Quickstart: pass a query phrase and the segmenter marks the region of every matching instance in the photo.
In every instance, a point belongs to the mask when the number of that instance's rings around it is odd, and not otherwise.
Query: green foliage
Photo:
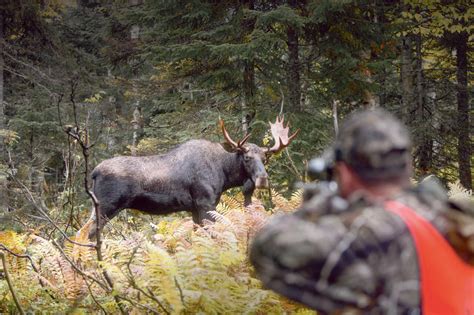
[[[288,151],[272,159],[269,169],[274,186],[284,190],[295,181],[304,179],[305,163],[331,143],[334,136],[331,105],[337,99],[339,119],[360,106],[368,93],[378,96],[382,105],[409,120],[406,109],[400,107],[401,89],[399,82],[399,35],[418,36],[412,32],[419,28],[430,30],[423,37],[448,40],[447,34],[455,34],[459,24],[464,32],[472,32],[472,10],[461,3],[442,4],[438,1],[410,1],[390,4],[370,1],[309,1],[305,2],[257,1],[240,2],[230,1],[174,1],[152,0],[132,7],[126,2],[84,2],[79,7],[50,0],[45,6],[36,1],[26,1],[22,14],[13,13],[20,4],[9,4],[7,22],[15,20],[14,28],[9,29],[6,50],[6,128],[15,132],[22,139],[11,148],[17,169],[31,169],[45,174],[47,185],[61,191],[66,189],[63,179],[65,160],[71,147],[59,123],[75,126],[75,121],[88,130],[91,140],[96,142],[90,164],[95,165],[105,158],[134,151],[140,154],[162,153],[174,146],[192,138],[204,138],[215,141],[221,140],[216,123],[220,116],[229,122],[232,134],[241,135],[242,116],[249,117],[252,141],[260,145],[267,132],[266,123],[282,111],[294,127],[303,129]],[[456,150],[454,127],[454,65],[450,51],[437,45],[423,44],[426,86],[433,86],[439,96],[447,95],[436,106],[444,128],[424,119],[412,125],[415,135],[446,140],[433,152],[434,166],[429,171],[451,181],[455,180],[456,165],[451,158]],[[288,99],[295,89],[289,77],[291,64],[288,32],[294,29],[298,42],[297,61],[301,92],[300,107]],[[137,132],[131,122],[135,107],[140,107],[143,118]],[[82,184],[76,175],[68,185],[78,187]],[[131,39],[131,28],[138,28],[138,38]],[[22,180],[30,181],[31,175],[26,172]],[[76,118],[71,99],[71,93],[76,104]],[[41,31],[41,36],[35,36],[35,29]],[[35,18],[25,22],[26,16]]]
[[[310,158],[321,153],[334,139],[333,104],[336,100],[339,121],[347,114],[363,105],[364,99],[370,94],[378,97],[380,105],[399,115],[410,127],[414,136],[416,177],[432,172],[451,184],[458,179],[458,124],[465,119],[457,111],[457,64],[453,48],[463,39],[472,42],[474,10],[464,1],[417,0],[400,2],[331,0],[291,1],[188,1],[148,0],[139,5],[131,5],[129,1],[48,1],[26,0],[1,3],[4,33],[0,39],[4,64],[2,128],[0,138],[6,151],[0,162],[2,209],[19,233],[19,242],[28,246],[32,256],[43,259],[39,266],[45,273],[42,279],[49,291],[30,285],[22,291],[24,303],[31,303],[32,311],[68,312],[75,307],[79,310],[99,310],[84,283],[71,268],[63,277],[58,273],[67,263],[52,245],[37,239],[26,240],[26,231],[45,239],[60,237],[59,233],[46,223],[31,204],[32,197],[68,232],[79,229],[90,207],[83,189],[84,160],[78,143],[63,131],[68,128],[79,128],[92,145],[89,168],[114,155],[135,153],[139,155],[158,154],[192,138],[203,138],[218,142],[224,141],[216,122],[222,117],[234,138],[243,137],[242,120],[248,118],[251,143],[265,146],[272,145],[267,125],[281,112],[293,129],[302,131],[289,148],[271,158],[267,166],[273,191],[260,191],[258,195],[267,210],[294,209],[297,203],[291,203],[294,182],[306,180],[305,166]],[[227,198],[215,215],[217,220],[231,232],[192,230],[181,216],[168,217],[154,229],[146,225],[129,244],[113,234],[107,234],[107,258],[104,264],[120,281],[115,293],[133,297],[136,304],[124,300],[127,309],[146,312],[148,307],[164,312],[159,303],[170,312],[184,312],[188,308],[204,311],[221,310],[219,305],[196,293],[203,282],[215,290],[217,281],[206,273],[186,274],[172,266],[203,261],[220,276],[227,275],[223,292],[235,297],[235,305],[241,305],[251,291],[254,304],[248,306],[250,312],[296,310],[260,288],[254,279],[245,259],[245,242],[239,233],[248,229],[233,213],[239,205]],[[411,56],[410,78],[416,95],[408,106],[403,101],[406,92],[400,82],[404,40],[412,44],[406,52]],[[92,258],[65,245],[66,254],[84,262],[81,268],[103,281],[100,268]],[[111,312],[117,311],[115,301],[98,286],[89,281],[90,289],[103,307]],[[130,266],[140,288],[152,287],[159,300],[132,287],[127,272],[127,262],[137,247]],[[144,225],[142,220],[131,215],[116,228],[132,233]],[[5,285],[1,282],[0,305],[9,313],[14,307]],[[157,284],[146,277],[167,279],[165,292]],[[420,167],[420,153],[426,153],[432,164]],[[223,236],[224,240],[206,237],[211,231]],[[472,76],[468,73],[468,96],[472,94]],[[301,91],[298,101],[290,98],[297,88]],[[78,281],[78,286],[67,291],[69,281]],[[213,246],[223,249],[214,253],[206,253]],[[43,243],[45,255],[35,252]],[[169,261],[167,267],[156,262],[161,259]],[[13,173],[21,185],[6,175]],[[183,232],[183,237],[172,234],[174,230]],[[29,268],[27,275],[39,280]],[[115,265],[114,251],[121,260]],[[468,61],[472,63],[472,51],[468,51]],[[132,40],[131,29],[139,30]],[[24,285],[26,277],[16,279]],[[220,262],[219,266],[212,265],[212,260]]]
[[[470,35],[469,40],[474,40],[474,26],[470,23],[474,18],[474,9],[463,1],[445,2],[437,0],[420,0],[418,1],[404,1],[406,10],[402,11],[400,21],[410,21],[410,23],[415,25],[414,29],[402,31],[402,35],[413,34],[419,34],[423,36],[430,35],[439,38],[449,34],[466,32]]]

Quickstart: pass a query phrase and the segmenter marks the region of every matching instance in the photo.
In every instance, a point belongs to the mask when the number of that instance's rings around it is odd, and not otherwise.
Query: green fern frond
[[[148,259],[145,263],[145,269],[148,280],[147,287],[156,295],[160,296],[165,303],[173,310],[173,313],[178,313],[184,308],[180,298],[178,289],[175,283],[175,279],[178,275],[178,267],[175,260],[164,250],[161,248],[150,244],[146,244]]]

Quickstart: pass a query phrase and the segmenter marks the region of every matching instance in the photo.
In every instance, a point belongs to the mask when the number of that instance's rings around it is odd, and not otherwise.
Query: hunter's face
[[[342,162],[338,162],[335,167],[335,174],[336,180],[338,184],[340,195],[345,198],[349,197],[352,193],[363,188],[363,186],[358,177],[355,173],[346,163]]]

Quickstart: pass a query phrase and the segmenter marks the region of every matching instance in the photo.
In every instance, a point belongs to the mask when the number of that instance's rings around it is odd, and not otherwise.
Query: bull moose
[[[204,219],[213,220],[208,211],[214,210],[220,199],[222,193],[229,188],[242,186],[246,205],[250,204],[253,191],[257,188],[268,187],[268,175],[263,165],[269,156],[288,146],[300,130],[288,137],[289,126],[284,127],[282,118],[277,117],[276,122],[270,125],[275,144],[270,148],[263,148],[251,143],[247,143],[250,133],[237,142],[232,140],[224,125],[223,119],[219,121],[226,143],[220,144],[201,139],[187,141],[163,155],[143,156],[120,156],[105,160],[95,167],[92,173],[93,190],[101,217],[100,221],[100,229],[123,209],[128,208],[140,210],[150,214],[167,214],[183,210],[191,211],[194,223],[201,224]],[[92,223],[89,236],[94,237],[97,227],[94,209],[91,217]]]

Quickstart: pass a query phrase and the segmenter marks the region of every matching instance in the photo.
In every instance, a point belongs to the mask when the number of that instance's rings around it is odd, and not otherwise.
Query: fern
[[[448,196],[452,199],[456,200],[457,199],[467,199],[472,198],[472,190],[469,190],[463,187],[459,181],[456,181],[456,182],[448,184],[449,191],[448,192]]]
[[[263,288],[260,281],[253,277],[253,270],[247,259],[250,240],[271,215],[256,198],[249,207],[243,207],[243,195],[228,196],[224,195],[215,212],[210,213],[217,221],[203,226],[196,226],[189,217],[183,218],[178,215],[163,216],[150,225],[148,216],[135,216],[133,225],[119,220],[114,221],[114,227],[103,235],[103,260],[99,265],[92,248],[65,243],[63,249],[69,260],[88,275],[104,282],[102,270],[106,270],[114,283],[114,293],[127,298],[123,305],[128,313],[215,314],[279,314],[298,311],[304,309]],[[103,309],[111,313],[118,313],[118,307],[112,295],[97,285],[88,283],[71,265],[54,244],[38,235],[17,234],[13,232],[0,232],[0,241],[16,252],[30,254],[38,268],[38,273],[27,267],[26,260],[14,261],[18,266],[12,269],[17,283],[23,284],[20,296],[25,307],[32,312],[61,313],[72,312],[76,308],[88,313],[98,312]],[[273,191],[276,206],[286,210],[299,203],[300,193],[295,193],[289,200]],[[9,312],[9,306],[13,307],[8,294],[8,289],[0,281],[0,312]],[[76,242],[87,244],[88,227],[84,227],[74,238]],[[44,287],[38,284],[41,279]]]
[[[175,260],[164,250],[159,247],[148,244],[147,249],[148,260],[145,261],[145,273],[144,275],[148,280],[145,286],[156,295],[160,296],[162,300],[166,303],[172,311],[172,313],[180,313],[183,308],[183,305],[180,299],[179,293],[174,281],[178,274],[178,267]]]
[[[290,210],[291,209],[295,209],[302,205],[301,204],[303,200],[303,189],[298,189],[292,193],[291,197],[288,202]]]
[[[70,301],[76,301],[84,296],[87,290],[83,277],[76,272],[70,264],[52,243],[36,235],[30,235],[33,241],[33,244],[30,248],[36,259],[40,274],[52,287],[57,294],[60,294]]]
[[[447,184],[449,188],[448,195],[450,200],[462,207],[470,216],[470,218],[474,217],[474,200],[473,196],[472,191],[465,188],[461,185],[459,181]],[[468,230],[473,231],[472,225],[471,220],[467,218],[461,220],[460,224],[466,226],[470,225],[470,227],[463,228],[463,230]],[[472,233],[470,232],[464,232],[467,233]]]
[[[23,254],[26,252],[27,242],[27,235],[20,235],[13,231],[0,231],[0,244],[9,250],[16,254]],[[6,261],[9,269],[13,273],[22,273],[26,271],[27,265],[25,259],[19,258],[12,255],[6,255]],[[2,249],[0,246],[0,250]]]
[[[292,209],[290,209],[289,201],[283,196],[278,192],[272,189],[271,191],[272,201],[274,205],[275,210],[278,211],[287,211],[294,210],[294,208]]]
[[[221,201],[218,205],[232,209],[236,209],[241,207],[243,203],[242,200],[235,196],[232,196],[225,194],[221,196]]]

